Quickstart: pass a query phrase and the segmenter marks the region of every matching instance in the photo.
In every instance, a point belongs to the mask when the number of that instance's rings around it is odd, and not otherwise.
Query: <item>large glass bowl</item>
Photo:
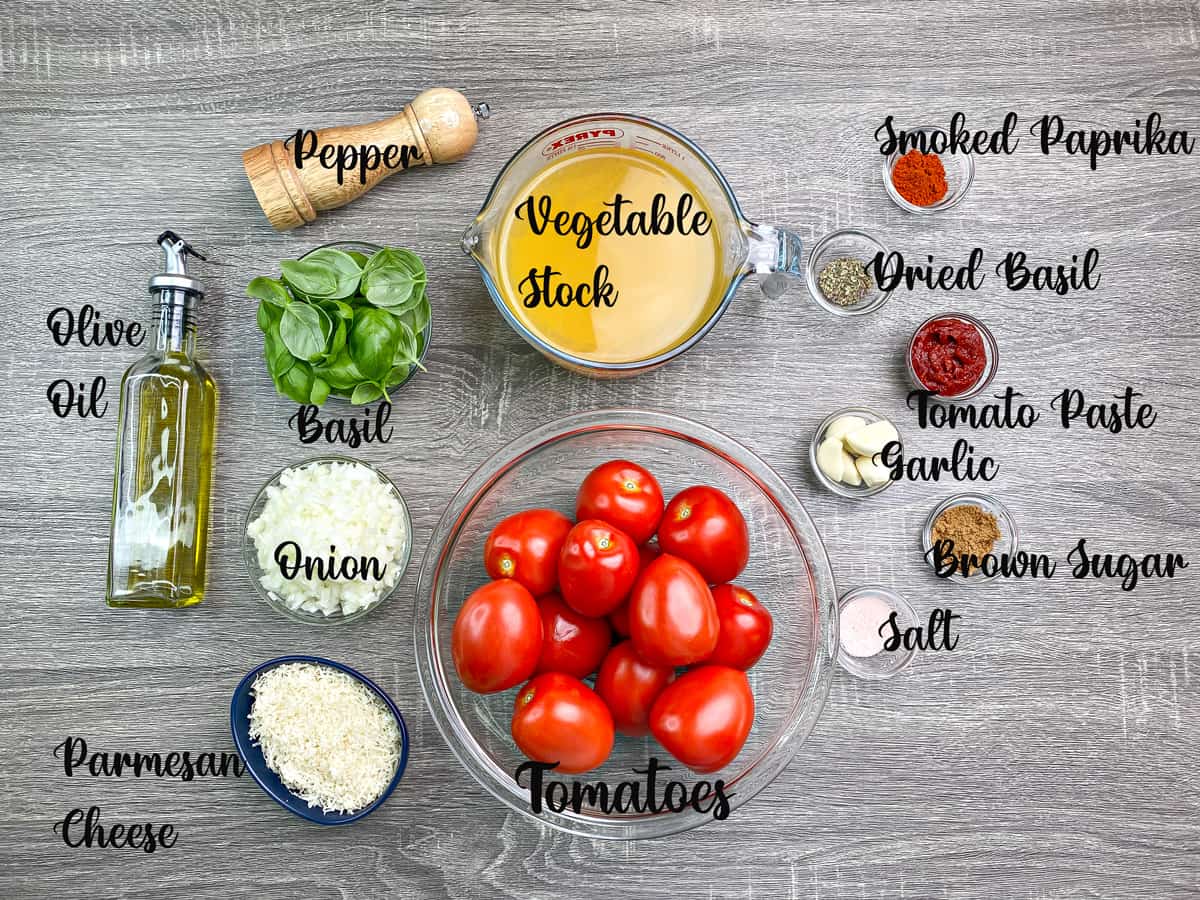
[[[516,688],[490,696],[471,693],[458,680],[450,649],[452,625],[465,598],[487,579],[482,563],[485,538],[499,519],[528,507],[552,507],[573,516],[576,489],[588,471],[606,460],[627,457],[656,474],[668,498],[689,484],[711,484],[725,490],[743,510],[750,530],[751,558],[738,583],[753,591],[774,615],[774,637],[766,655],[748,673],[757,706],[753,729],[739,756],[726,769],[700,777],[686,770],[650,738],[618,737],[611,756],[602,767],[582,775],[546,775],[567,785],[605,782],[613,792],[621,781],[646,781],[634,768],[645,770],[651,755],[672,768],[658,777],[660,799],[666,780],[682,781],[689,788],[701,781],[725,780],[731,808],[742,806],[764,788],[788,765],[813,727],[825,702],[837,649],[836,590],[828,559],[815,527],[796,496],[769,466],[734,440],[710,428],[675,416],[643,411],[613,410],[579,414],[539,427],[499,451],[468,478],[437,524],[421,567],[415,601],[414,632],[418,675],[435,723],[457,758],[490,793],[513,809],[531,816],[528,774],[518,786],[513,774],[525,760],[509,734]],[[680,832],[713,820],[712,812],[605,812],[596,804],[554,813],[545,804],[537,819],[560,830],[593,838],[636,839]]]

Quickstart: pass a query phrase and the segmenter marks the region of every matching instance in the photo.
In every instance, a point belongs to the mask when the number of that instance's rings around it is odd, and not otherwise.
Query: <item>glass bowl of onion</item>
[[[409,564],[412,548],[410,515],[402,495],[390,479],[375,466],[347,457],[326,455],[280,469],[258,492],[247,514],[242,547],[245,568],[259,596],[283,615],[301,623],[323,625],[344,624],[361,619],[393,594]]]

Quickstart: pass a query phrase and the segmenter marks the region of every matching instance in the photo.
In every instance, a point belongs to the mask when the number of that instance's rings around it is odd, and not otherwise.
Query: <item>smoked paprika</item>
[[[901,197],[911,204],[924,207],[932,205],[944,199],[948,189],[944,167],[937,153],[923,153],[917,149],[911,149],[896,161],[891,174],[892,184]]]

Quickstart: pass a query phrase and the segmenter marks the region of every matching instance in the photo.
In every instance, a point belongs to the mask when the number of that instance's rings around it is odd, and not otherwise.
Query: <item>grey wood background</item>
[[[833,408],[860,401],[896,416],[916,452],[948,452],[955,434],[917,431],[905,409],[901,349],[916,323],[951,305],[985,318],[1002,345],[1000,377],[1042,407],[1067,385],[1101,398],[1133,384],[1161,411],[1148,434],[1064,433],[1047,416],[1029,433],[977,432],[971,440],[1002,463],[992,488],[1018,515],[1025,545],[1063,556],[1081,535],[1103,551],[1200,551],[1197,483],[1200,159],[1109,159],[1093,174],[1082,160],[1033,153],[981,159],[974,191],[956,211],[928,220],[904,215],[885,198],[871,133],[889,112],[904,122],[943,122],[961,108],[977,126],[1057,112],[1083,127],[1125,126],[1157,109],[1169,125],[1200,132],[1199,6],[1193,2],[846,4],[416,3],[7,2],[0,17],[0,120],[5,148],[0,224],[3,497],[0,896],[258,897],[1161,898],[1200,895],[1200,645],[1196,629],[1195,572],[1123,593],[1111,582],[1005,583],[967,592],[933,579],[915,546],[921,521],[953,484],[904,484],[865,504],[838,501],[813,482],[805,457],[810,430]],[[841,588],[872,580],[897,587],[923,612],[947,604],[964,617],[958,651],[925,654],[894,683],[868,684],[838,672],[822,721],[786,774],[726,823],[648,844],[591,843],[541,828],[495,803],[453,760],[426,714],[410,656],[412,585],[359,626],[330,630],[298,628],[257,601],[240,563],[241,521],[254,491],[275,469],[311,454],[285,425],[295,406],[272,393],[244,283],[319,242],[352,238],[409,245],[428,261],[436,324],[428,374],[404,389],[394,442],[358,451],[395,478],[414,510],[417,553],[463,475],[500,445],[549,418],[598,406],[633,405],[676,411],[736,435],[794,485],[822,530]],[[634,381],[600,384],[552,367],[503,325],[457,241],[503,161],[540,127],[578,113],[605,108],[648,114],[691,133],[719,163],[752,219],[794,226],[809,242],[838,225],[866,226],[903,251],[960,260],[978,244],[992,265],[1010,248],[1046,262],[1101,248],[1101,289],[1069,297],[1005,291],[994,274],[981,291],[958,297],[901,292],[881,314],[849,325],[831,320],[798,287],[770,304],[749,284],[714,333],[685,359]],[[53,306],[95,303],[105,318],[149,319],[145,281],[159,264],[153,236],[172,226],[229,267],[200,267],[212,290],[201,320],[200,347],[222,390],[209,599],[186,613],[108,611],[102,601],[118,377],[141,351],[54,346],[44,322]],[[283,813],[248,780],[66,779],[51,749],[70,733],[107,750],[228,750],[227,698],[248,667],[283,652],[322,652],[376,675],[406,712],[416,747],[399,793],[378,813],[351,829],[319,830]],[[299,127],[357,122],[390,114],[425,87],[445,84],[491,102],[495,115],[464,163],[396,177],[354,205],[287,236],[270,230],[241,173],[241,150]],[[172,851],[69,850],[50,828],[72,808],[98,804],[106,821],[172,822],[182,835]],[[111,411],[100,420],[57,420],[44,400],[51,379],[108,376]]]

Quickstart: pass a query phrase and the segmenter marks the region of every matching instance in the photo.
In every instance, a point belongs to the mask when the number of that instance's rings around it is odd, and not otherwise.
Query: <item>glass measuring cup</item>
[[[554,362],[572,370],[597,377],[625,377],[665,364],[699,342],[723,315],[741,282],[750,274],[758,274],[762,293],[773,299],[785,292],[789,276],[803,278],[801,237],[785,228],[754,224],[745,217],[726,179],[708,156],[685,136],[665,125],[642,117],[611,112],[576,117],[545,129],[518,150],[498,174],[477,216],[462,236],[462,250],[478,264],[485,286],[502,316],[521,337]],[[505,299],[492,237],[516,202],[519,193],[541,169],[568,154],[601,147],[641,150],[676,168],[695,185],[712,215],[712,225],[719,236],[720,258],[714,260],[714,277],[724,289],[719,301],[682,341],[650,357],[615,362],[599,361],[574,354],[543,339],[518,319]]]

